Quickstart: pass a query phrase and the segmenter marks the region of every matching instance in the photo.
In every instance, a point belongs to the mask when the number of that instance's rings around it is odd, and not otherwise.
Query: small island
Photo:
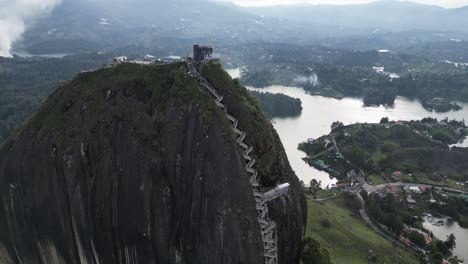
[[[431,98],[433,99],[425,100],[421,101],[422,106],[427,110],[436,112],[443,113],[451,111],[458,111],[462,109],[462,107],[456,103],[450,102],[450,101],[443,98]]]
[[[295,98],[282,94],[275,94],[266,92],[262,92],[250,91],[251,94],[258,99],[262,107],[263,111],[268,118],[285,117],[292,117],[299,116],[302,111],[302,103],[300,99]]]

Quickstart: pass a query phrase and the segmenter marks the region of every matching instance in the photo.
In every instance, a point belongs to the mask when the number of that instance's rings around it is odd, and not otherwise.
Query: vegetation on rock
[[[101,66],[108,60],[107,56],[95,54],[83,54],[85,55],[68,56],[61,59],[31,58],[22,58],[18,57],[10,58],[0,58],[0,142],[4,140],[22,123],[33,114],[46,99],[56,88],[60,84],[70,79],[81,70],[93,69]]]
[[[200,86],[196,78],[189,76],[186,63],[175,63],[167,65],[143,65],[124,63],[119,65],[80,74],[54,91],[39,110],[0,146],[0,196],[7,206],[0,208],[0,230],[2,258],[12,262],[19,262],[23,259],[41,259],[37,247],[54,252],[50,257],[52,262],[94,261],[96,257],[107,263],[116,263],[122,256],[114,251],[124,252],[131,248],[134,258],[144,262],[171,263],[190,260],[203,263],[209,255],[213,263],[225,257],[240,263],[260,263],[262,258],[262,245],[254,199],[242,156],[230,124],[222,110],[217,107],[211,95]],[[278,254],[284,263],[299,262],[301,241],[306,219],[305,197],[298,180],[292,171],[278,136],[262,112],[259,102],[237,81],[231,79],[218,63],[206,66],[206,75],[223,94],[230,113],[239,120],[239,127],[248,133],[247,141],[254,146],[262,184],[268,188],[284,182],[290,183],[288,199],[270,202],[270,216],[279,224]],[[79,246],[80,254],[74,254]]]

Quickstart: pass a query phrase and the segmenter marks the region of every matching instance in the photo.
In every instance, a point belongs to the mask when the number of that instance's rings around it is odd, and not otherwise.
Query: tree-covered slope
[[[464,181],[468,172],[468,164],[464,161],[468,160],[468,153],[465,148],[449,147],[450,144],[455,144],[466,137],[467,129],[464,122],[444,120],[440,121],[430,118],[426,118],[419,121],[397,121],[389,122],[388,118],[383,118],[380,124],[357,124],[335,127],[329,135],[324,136],[313,142],[301,143],[299,148],[307,153],[309,163],[333,174],[343,180],[347,179],[347,173],[352,170],[363,170],[367,176],[371,176],[375,178],[392,178],[392,172],[399,171],[409,177],[404,180],[419,182],[436,177],[439,185],[445,184],[451,186],[452,181]]]

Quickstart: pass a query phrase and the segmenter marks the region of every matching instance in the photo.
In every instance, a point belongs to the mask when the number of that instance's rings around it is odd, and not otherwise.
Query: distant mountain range
[[[332,38],[359,36],[373,36],[387,43],[385,34],[389,32],[400,33],[411,32],[431,35],[446,34],[444,41],[463,39],[468,39],[468,8],[446,9],[439,7],[399,1],[385,1],[356,5],[302,5],[259,7],[240,7],[233,4],[203,0],[173,0],[169,1],[157,0],[65,0],[49,16],[39,19],[35,25],[26,32],[22,41],[16,44],[15,48],[37,54],[52,53],[73,53],[102,50],[111,50],[131,45],[151,46],[174,53],[180,50],[177,45],[188,47],[193,42],[232,44],[255,42],[284,42],[298,44],[308,44]],[[448,33],[459,34],[454,36]]]
[[[246,41],[270,37],[271,41],[277,37],[270,32],[284,32],[290,29],[277,19],[262,18],[236,6],[222,3],[215,3],[204,0],[173,0],[169,1],[155,0],[94,0],[64,0],[50,15],[39,20],[34,27],[30,28],[26,33],[21,44],[23,48],[35,53],[64,52],[75,52],[118,47],[138,43],[157,43],[164,44],[160,40],[166,38],[177,38],[191,40],[199,39],[205,42],[214,41],[221,38],[233,41]]]
[[[386,0],[365,4],[341,5],[296,5],[261,7],[250,7],[244,9],[254,14],[269,17],[279,18],[317,26],[325,25],[342,27],[343,30],[364,29],[378,31],[390,31],[395,32],[419,30],[433,31],[468,32],[468,7],[449,9],[431,5],[427,5],[410,2]]]

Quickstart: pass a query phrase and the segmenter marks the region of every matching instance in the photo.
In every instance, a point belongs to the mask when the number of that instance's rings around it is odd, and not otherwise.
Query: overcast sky
[[[228,0],[237,4],[245,6],[260,5],[271,5],[280,4],[301,3],[324,4],[346,4],[367,3],[373,0]],[[468,0],[412,0],[413,2],[417,2],[427,4],[437,5],[445,7],[459,7],[468,5]]]

